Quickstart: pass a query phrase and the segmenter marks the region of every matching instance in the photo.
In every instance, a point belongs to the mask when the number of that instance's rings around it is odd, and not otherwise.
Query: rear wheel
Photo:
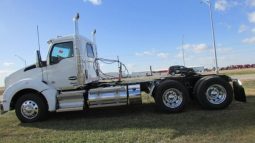
[[[16,115],[21,122],[26,123],[30,123],[38,121],[42,121],[42,120],[46,119],[48,111],[47,105],[44,100],[44,99],[39,96],[39,95],[33,93],[29,93],[24,95],[19,98],[15,106],[15,109]]]
[[[197,96],[198,94],[198,89],[201,84],[201,82],[202,82],[208,79],[209,78],[213,78],[210,76],[206,76],[202,78],[197,81],[193,89],[193,93],[192,98],[193,96],[196,102],[198,98]]]
[[[179,82],[175,81],[165,81],[159,85],[159,87],[156,92],[155,99],[158,109],[162,110],[160,111],[171,112],[178,112],[183,111],[186,105],[188,96],[188,92],[186,88]]]
[[[211,77],[206,79],[201,82],[197,89],[196,96],[196,97],[200,104],[203,108],[212,109],[221,109],[225,108],[229,106],[233,99],[233,90],[230,84],[226,81],[219,77]]]

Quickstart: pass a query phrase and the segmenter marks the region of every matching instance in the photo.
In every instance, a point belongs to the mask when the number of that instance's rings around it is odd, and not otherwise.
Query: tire
[[[198,89],[200,85],[201,87],[201,82],[202,82],[208,79],[208,78],[212,78],[212,76],[206,76],[202,78],[197,81],[193,89],[193,93],[197,99],[196,95],[198,94]]]
[[[184,110],[187,103],[188,97],[189,95],[187,90],[185,86],[179,82],[177,81],[168,80],[161,83],[157,89],[155,99],[156,104],[158,109],[164,112],[173,113],[180,112]]]
[[[192,96],[192,100],[193,98],[195,102],[200,104],[198,101],[198,95],[197,97],[198,93],[198,89],[201,84],[200,83],[209,78],[211,77],[207,76],[205,77],[204,77],[198,80],[195,85],[192,92],[193,93]]]
[[[219,77],[212,76],[214,77],[209,77],[200,82],[195,95],[199,103],[203,108],[208,109],[223,109],[229,106],[233,100],[233,90],[230,84],[226,81]]]
[[[16,103],[15,108],[16,115],[21,122],[24,123],[30,123],[40,121],[42,121],[46,119],[48,114],[48,108],[47,103],[45,103],[44,99],[37,94],[31,93],[29,93],[22,96],[18,99]]]

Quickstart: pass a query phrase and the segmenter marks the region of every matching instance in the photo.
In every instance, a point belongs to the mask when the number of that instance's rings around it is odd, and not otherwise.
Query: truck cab
[[[85,84],[92,82],[98,81],[99,79],[97,70],[98,66],[96,66],[96,57],[95,53],[96,50],[94,44],[89,40],[79,35],[73,36],[62,37],[55,39],[49,40],[49,51],[47,59],[47,64],[43,68],[43,80],[54,87],[59,90],[70,90],[75,89]]]

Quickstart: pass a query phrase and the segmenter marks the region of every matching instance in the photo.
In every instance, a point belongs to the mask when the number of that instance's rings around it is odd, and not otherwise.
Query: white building
[[[195,72],[200,73],[205,72],[205,70],[204,66],[200,66],[196,67],[189,67],[192,68]]]

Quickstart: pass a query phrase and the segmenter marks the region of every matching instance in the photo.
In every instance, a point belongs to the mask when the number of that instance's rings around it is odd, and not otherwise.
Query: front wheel
[[[159,85],[159,86],[156,92],[155,99],[156,104],[159,110],[166,112],[173,112],[171,113],[179,112],[183,111],[187,103],[188,96],[188,92],[186,88],[179,82],[170,80],[171,81],[165,81]]]
[[[21,122],[26,123],[30,123],[44,120],[45,119],[46,119],[48,111],[47,109],[47,105],[44,101],[44,99],[40,97],[40,96],[36,94],[30,93],[31,94],[26,94],[20,97],[17,102],[15,106],[15,109],[16,115]]]

